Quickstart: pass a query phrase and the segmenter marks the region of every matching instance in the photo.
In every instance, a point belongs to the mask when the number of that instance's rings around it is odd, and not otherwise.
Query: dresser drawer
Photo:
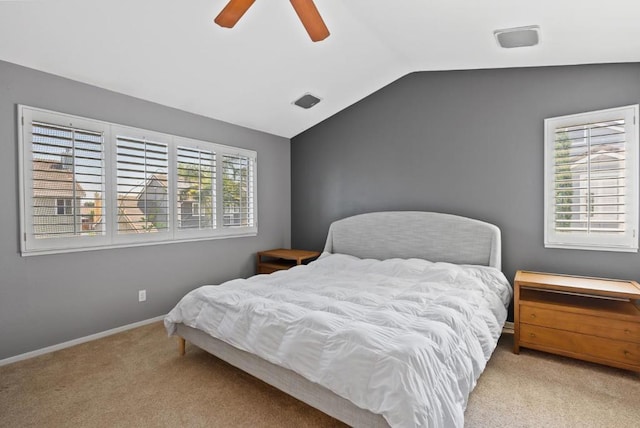
[[[613,339],[618,339],[631,342],[640,343],[640,323],[608,318],[592,316],[569,312],[565,312],[555,309],[548,309],[532,306],[520,305],[520,322],[528,324],[565,330],[584,334]]]
[[[579,358],[582,354],[587,359],[594,361],[605,360],[640,367],[640,344],[610,339],[550,328],[526,324],[521,324],[520,335],[521,345],[526,347],[528,344],[541,346],[548,351],[565,351]]]

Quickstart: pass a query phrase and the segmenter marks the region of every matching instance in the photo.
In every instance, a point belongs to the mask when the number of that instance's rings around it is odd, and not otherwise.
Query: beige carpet
[[[174,339],[168,339],[160,322],[106,338],[0,368],[0,427],[86,427],[341,427],[340,423],[188,344],[186,357],[178,357]],[[466,426],[471,427],[640,427],[640,375],[525,350],[519,356],[511,353],[511,337],[505,335],[471,396],[466,415]]]

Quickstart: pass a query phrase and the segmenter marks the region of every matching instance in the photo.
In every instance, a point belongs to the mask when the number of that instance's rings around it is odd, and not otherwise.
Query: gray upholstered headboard
[[[501,269],[501,233],[497,226],[477,220],[441,213],[409,211],[394,211],[390,212],[377,212],[353,216],[333,222],[330,226],[324,252],[348,254],[363,258],[385,259],[392,258],[420,258],[432,261],[490,266]]]

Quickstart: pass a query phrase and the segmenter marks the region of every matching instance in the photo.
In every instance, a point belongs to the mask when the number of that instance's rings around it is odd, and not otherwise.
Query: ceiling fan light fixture
[[[313,95],[309,93],[307,93],[302,96],[293,102],[293,104],[302,108],[307,109],[308,109],[314,106],[320,102],[321,100],[320,98]]]
[[[539,33],[540,27],[537,25],[530,25],[532,26],[519,27],[495,30],[494,35],[499,46],[503,48],[507,48],[528,47],[538,45],[540,40]]]

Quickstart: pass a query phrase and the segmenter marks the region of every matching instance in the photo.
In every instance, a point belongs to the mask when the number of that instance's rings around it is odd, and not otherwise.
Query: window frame
[[[639,105],[632,105],[563,116],[544,119],[544,248],[553,248],[621,252],[638,252],[639,192],[640,188],[638,180],[639,172],[639,148],[638,115]],[[596,234],[583,233],[567,234],[560,233],[555,230],[555,201],[554,156],[556,141],[556,128],[616,120],[625,119],[625,179],[624,206],[629,210],[625,212],[625,233],[617,236],[603,232]],[[596,214],[587,207],[587,214]]]
[[[17,104],[19,157],[20,250],[23,256],[130,247],[251,236],[256,236],[258,232],[257,181],[257,151],[153,131]],[[80,128],[103,133],[103,171],[104,175],[103,216],[103,234],[89,236],[70,236],[50,238],[36,238],[34,234],[34,199],[33,190],[32,125],[33,121],[68,127]],[[117,226],[118,216],[117,193],[117,135],[135,138],[143,138],[168,144],[167,198],[169,206],[168,213],[168,227],[166,231],[150,233],[118,233]],[[178,163],[178,147],[196,148],[213,152],[216,156],[213,171],[216,189],[212,189],[213,204],[219,212],[214,213],[212,228],[180,229],[178,223],[177,169]],[[222,195],[221,160],[225,154],[249,157],[253,163],[252,191],[254,223],[252,227],[228,227],[222,225]]]
[[[85,248],[101,247],[108,244],[108,238],[106,234],[90,236],[77,236],[46,239],[34,239],[35,231],[33,220],[34,210],[33,203],[26,203],[33,201],[33,176],[29,173],[32,167],[31,150],[29,146],[32,142],[33,121],[46,123],[59,126],[90,130],[103,133],[103,155],[106,159],[108,147],[104,142],[108,138],[109,130],[102,122],[76,116],[61,114],[47,110],[33,108],[19,105],[18,117],[19,125],[19,191],[21,239],[21,254],[25,255],[63,252],[72,249],[78,251]]]

